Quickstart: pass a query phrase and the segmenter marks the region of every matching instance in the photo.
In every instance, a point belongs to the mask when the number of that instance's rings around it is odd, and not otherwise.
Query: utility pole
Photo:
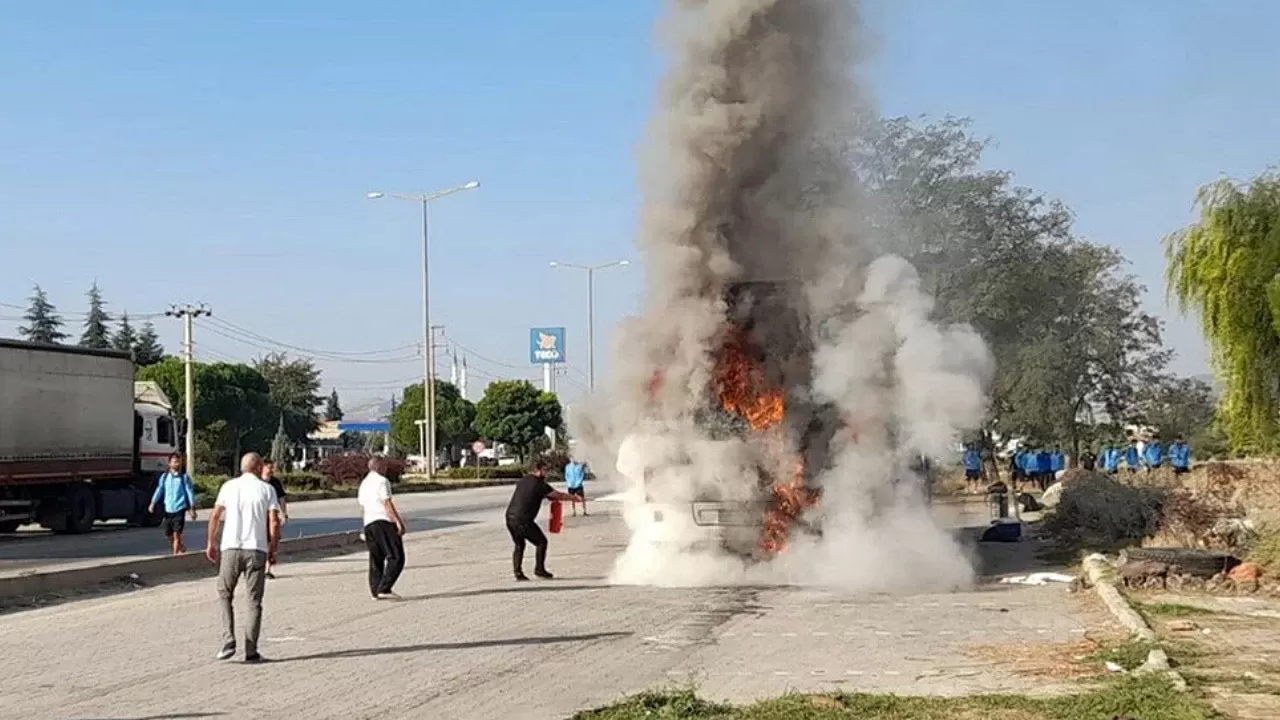
[[[428,355],[428,380],[430,387],[424,389],[425,417],[425,439],[428,461],[428,480],[434,477],[436,457],[436,430],[435,392],[434,383],[437,376],[436,369],[436,349],[443,346],[436,344],[436,332],[445,330],[443,325],[431,325],[429,334],[430,342],[429,347],[426,351]]]
[[[630,264],[627,259],[599,265],[590,266],[552,261],[548,264],[553,268],[567,268],[585,271],[587,275],[588,337],[588,391],[593,393],[595,386],[595,372],[594,307],[594,272],[614,267],[624,267]]]
[[[184,387],[185,413],[185,447],[184,451],[187,473],[195,474],[194,455],[194,379],[193,375],[194,353],[193,332],[194,318],[211,315],[211,310],[202,304],[198,306],[188,305],[173,305],[165,312],[166,316],[183,318]]]

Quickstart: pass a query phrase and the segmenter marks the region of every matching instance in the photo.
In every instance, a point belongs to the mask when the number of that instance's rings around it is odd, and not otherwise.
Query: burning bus
[[[804,516],[817,502],[821,492],[815,477],[825,464],[831,437],[840,423],[833,408],[814,403],[810,391],[813,345],[800,284],[786,281],[738,282],[727,289],[725,323],[712,358],[714,371],[686,433],[636,431],[625,440],[618,454],[618,471],[643,490],[645,500],[638,523],[644,524],[652,542],[696,540],[694,550],[710,545],[747,559],[764,560],[781,553],[795,533],[820,533]],[[649,386],[651,397],[664,380],[659,369]]]

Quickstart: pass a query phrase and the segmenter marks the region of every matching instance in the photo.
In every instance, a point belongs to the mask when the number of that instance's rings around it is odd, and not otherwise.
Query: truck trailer
[[[96,521],[123,520],[135,526],[155,526],[160,516],[147,512],[157,475],[167,468],[167,457],[182,445],[182,424],[173,417],[167,401],[153,384],[134,382],[135,366],[129,353],[0,339],[0,533],[14,532],[23,525],[38,524],[56,533],[77,534],[91,531]]]

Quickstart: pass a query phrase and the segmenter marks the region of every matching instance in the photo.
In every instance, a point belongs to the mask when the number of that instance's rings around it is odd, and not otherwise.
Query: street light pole
[[[552,261],[548,264],[553,268],[566,268],[580,270],[587,272],[588,301],[588,390],[593,392],[595,385],[595,377],[594,354],[595,350],[594,331],[594,272],[613,267],[625,267],[631,263],[627,260],[620,260],[599,265],[591,266]]]
[[[435,396],[433,362],[434,345],[431,330],[430,304],[429,244],[430,202],[460,192],[479,188],[479,181],[472,181],[463,185],[430,193],[419,193],[371,192],[366,195],[370,199],[381,199],[385,197],[418,202],[422,209],[422,331],[424,411],[423,423],[426,429],[421,435],[421,453],[427,464],[428,479],[433,479],[435,470]]]

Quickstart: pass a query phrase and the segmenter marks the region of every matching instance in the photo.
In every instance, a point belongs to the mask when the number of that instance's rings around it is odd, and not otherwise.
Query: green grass
[[[1038,698],[1014,695],[991,695],[960,698],[912,697],[866,694],[788,695],[745,706],[731,706],[702,700],[691,690],[643,693],[613,705],[576,714],[572,720],[828,720],[855,718],[862,720],[1106,720],[1123,715],[1144,720],[1210,720],[1222,717],[1193,696],[1175,691],[1166,679],[1155,676],[1110,681],[1078,695]]]
[[[1217,611],[1199,607],[1174,603],[1135,603],[1135,607],[1141,613],[1150,618],[1168,618],[1166,619],[1210,616],[1219,614]]]
[[[1091,661],[1101,664],[1112,662],[1127,670],[1133,670],[1143,665],[1146,661],[1150,652],[1159,646],[1159,643],[1137,640],[1131,640],[1121,644],[1101,649],[1090,657]]]

